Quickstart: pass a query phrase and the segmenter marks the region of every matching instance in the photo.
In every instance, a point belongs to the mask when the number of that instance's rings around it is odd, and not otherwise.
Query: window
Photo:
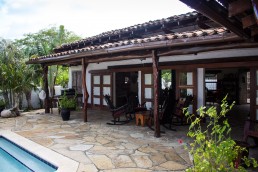
[[[215,74],[206,74],[205,77],[205,87],[209,90],[217,90],[217,75]]]

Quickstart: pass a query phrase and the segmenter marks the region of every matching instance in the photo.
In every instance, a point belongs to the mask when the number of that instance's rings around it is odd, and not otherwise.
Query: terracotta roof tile
[[[118,35],[125,33],[132,32],[137,30],[144,29],[147,31],[149,30],[149,26],[150,27],[161,25],[164,25],[168,23],[172,23],[176,21],[178,21],[185,20],[189,18],[196,17],[201,14],[195,11],[184,14],[178,15],[177,15],[166,18],[161,19],[147,22],[141,24],[137,24],[132,26],[120,29],[104,32],[98,35],[86,38],[72,43],[66,44],[61,45],[61,46],[56,48],[55,50],[61,50],[69,47],[78,45],[83,44],[85,47],[85,43],[88,42],[94,41],[102,38],[107,37]]]
[[[108,43],[100,45],[88,46],[83,48],[71,50],[59,53],[53,54],[47,56],[43,56],[38,58],[30,59],[30,61],[42,59],[47,58],[51,58],[66,55],[73,54],[77,54],[82,52],[93,51],[102,49],[106,49],[116,47],[120,47],[133,44],[135,45],[143,43],[154,42],[162,41],[167,40],[172,40],[190,38],[198,37],[202,37],[220,34],[224,34],[229,32],[230,31],[225,28],[214,28],[216,29],[199,30],[188,32],[176,33],[161,35],[150,36],[150,37],[139,39],[135,39],[120,41],[112,43]]]

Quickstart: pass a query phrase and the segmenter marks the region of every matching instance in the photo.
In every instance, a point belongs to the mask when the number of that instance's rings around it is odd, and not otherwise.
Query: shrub
[[[0,99],[0,106],[5,106],[5,102],[4,99]]]
[[[209,172],[222,171],[247,171],[236,161],[238,157],[240,152],[248,150],[239,146],[236,143],[230,136],[231,128],[226,117],[227,112],[231,110],[234,104],[234,102],[229,106],[226,100],[227,96],[222,100],[220,113],[218,113],[216,107],[211,107],[206,110],[206,107],[202,107],[198,109],[199,115],[198,117],[186,111],[186,114],[191,123],[189,129],[188,136],[194,139],[192,143],[190,143],[190,153],[193,157],[194,163],[193,167],[186,170],[188,172],[204,172],[211,171]],[[247,159],[245,156],[243,159],[246,165],[250,166],[252,163],[254,167],[257,167],[257,163],[255,159]],[[201,127],[201,119],[206,117],[207,115],[210,119],[206,127]]]
[[[64,92],[64,95],[61,96],[59,101],[60,105],[61,108],[64,109],[75,109],[76,107],[76,95],[72,97],[68,97]]]

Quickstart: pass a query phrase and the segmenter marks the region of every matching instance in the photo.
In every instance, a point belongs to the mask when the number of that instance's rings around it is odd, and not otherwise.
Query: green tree
[[[63,25],[61,25],[57,28],[58,27],[52,27],[48,29],[44,29],[39,31],[38,33],[30,34],[26,34],[24,39],[17,40],[17,44],[19,44],[28,58],[33,58],[50,54],[54,52],[54,48],[58,47],[65,43],[68,43],[73,42],[81,38],[73,33],[73,32],[66,30]],[[48,81],[50,89],[50,93],[54,96],[54,85],[59,84],[66,85],[68,82],[68,68],[57,66],[59,65],[54,65],[49,67],[49,72]],[[42,77],[41,74],[43,72],[39,72],[40,75],[33,77],[36,79],[35,83],[39,84],[40,78]],[[38,65],[33,65],[35,70],[39,70],[39,69]]]
[[[24,93],[28,102],[29,109],[31,107],[31,90],[36,88],[36,85],[40,85],[42,78],[42,67],[39,65],[25,65],[25,61],[31,58],[47,55],[54,52],[54,49],[64,43],[68,43],[80,39],[80,38],[72,32],[68,31],[62,26],[41,30],[37,33],[31,34],[26,34],[24,38],[17,40],[14,42],[9,40],[1,39],[0,40],[0,89],[8,107],[15,106],[19,106],[19,99],[22,99],[23,93]],[[52,96],[54,93],[54,86],[56,83],[64,85],[68,83],[68,67],[52,66],[49,69],[49,83],[51,90]]]
[[[23,52],[11,41],[2,39],[0,41],[0,77],[1,83],[0,87],[2,91],[3,96],[7,105],[7,107],[15,106],[19,106],[19,99],[21,99],[23,95],[25,88],[29,87],[32,88],[31,77],[28,77],[32,74],[28,71],[27,67],[24,62],[24,56]]]

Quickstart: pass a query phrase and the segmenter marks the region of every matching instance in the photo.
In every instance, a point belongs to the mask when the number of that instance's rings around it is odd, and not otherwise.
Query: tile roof
[[[77,47],[81,45],[83,46],[84,45],[88,43],[92,43],[93,41],[100,40],[103,38],[106,38],[118,35],[120,35],[128,33],[132,33],[140,30],[151,31],[152,28],[156,26],[158,26],[165,27],[165,26],[170,24],[175,23],[178,25],[182,23],[179,22],[190,19],[195,19],[199,16],[203,16],[203,15],[195,11],[184,14],[171,16],[171,17],[161,19],[147,22],[120,29],[104,32],[98,35],[86,38],[72,43],[66,44],[61,45],[61,46],[56,48],[55,51],[56,52],[62,51],[68,48],[70,49],[74,49],[70,47]]]
[[[188,31],[190,32],[175,33],[159,35],[151,36],[145,38],[135,39],[125,40],[112,43],[107,43],[100,45],[91,46],[87,46],[83,48],[76,49],[62,52],[49,55],[40,57],[38,58],[30,59],[30,61],[36,61],[40,59],[45,59],[68,55],[77,54],[85,52],[93,52],[99,50],[103,50],[111,48],[121,48],[124,46],[133,45],[137,45],[152,42],[157,42],[171,40],[169,41],[184,40],[184,42],[186,42],[192,39],[197,38],[207,38],[207,40],[210,36],[217,35],[223,35],[230,32],[230,31],[223,27],[219,28],[217,28],[202,30]]]

